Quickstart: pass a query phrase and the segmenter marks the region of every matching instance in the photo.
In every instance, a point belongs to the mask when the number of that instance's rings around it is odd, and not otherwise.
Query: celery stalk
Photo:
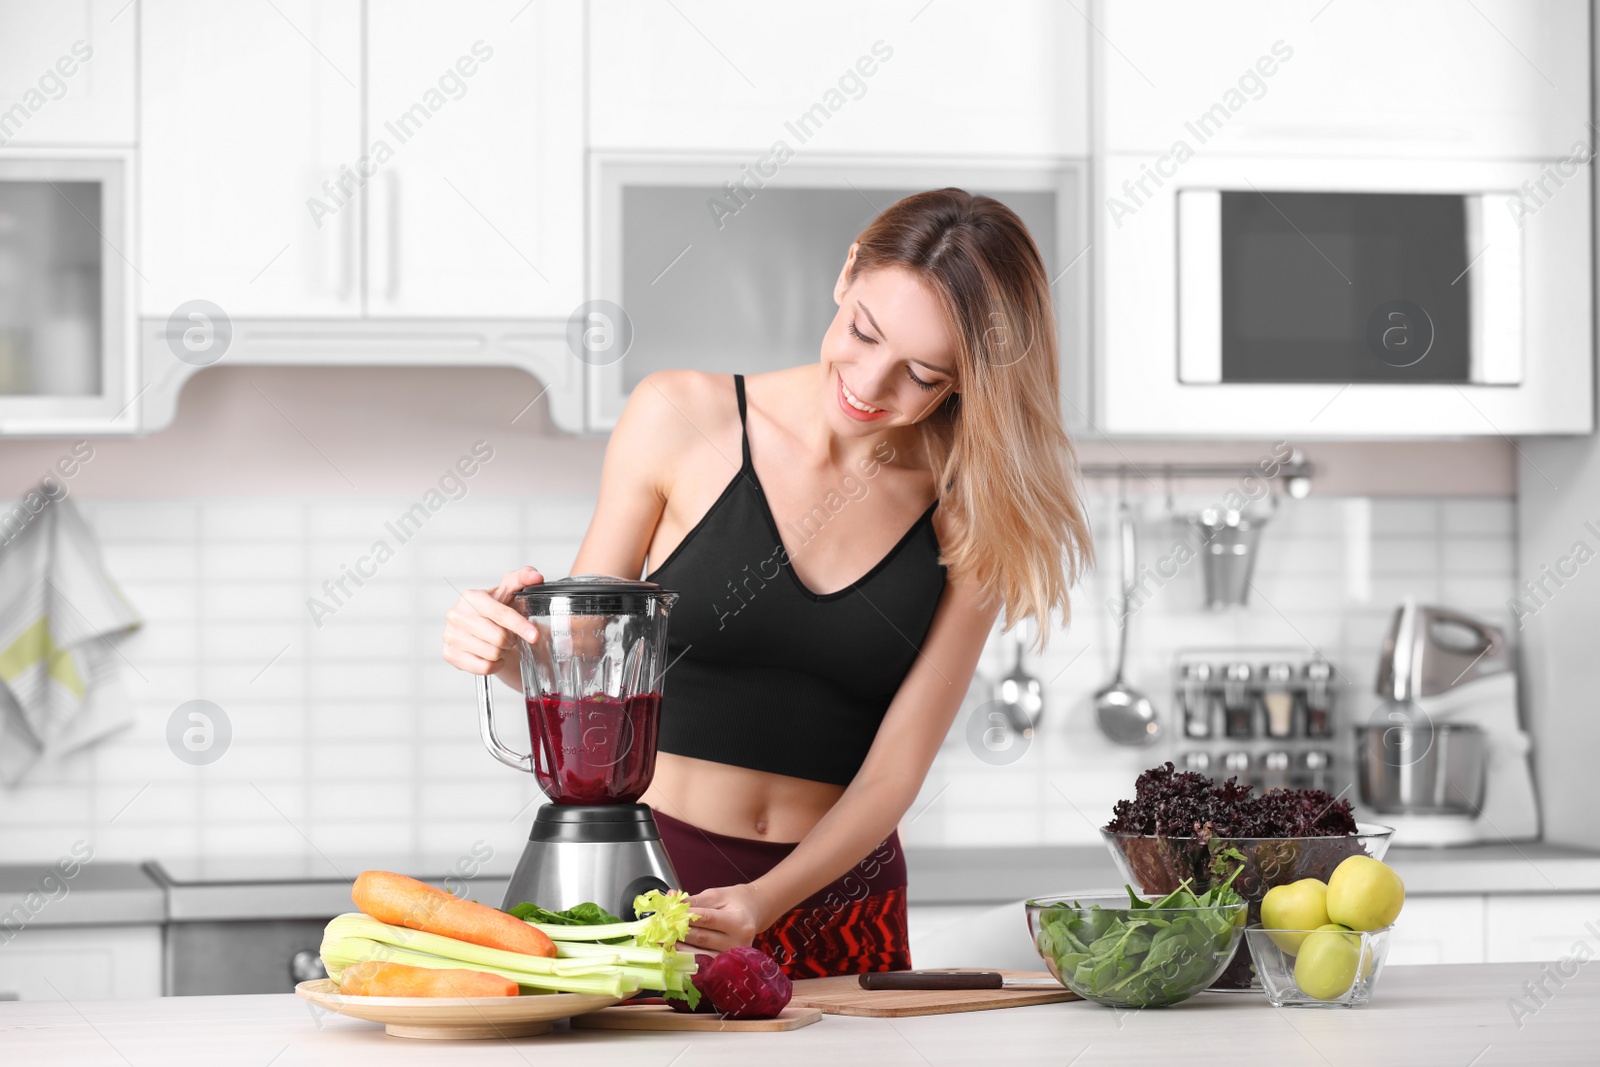
[[[336,916],[325,929],[324,938],[362,938],[435,956],[538,974],[559,975],[588,972],[607,962],[601,958],[549,958],[481,946],[435,934],[389,925],[358,912]],[[614,954],[610,962],[617,962]]]
[[[580,959],[613,956],[623,963],[660,966],[666,963],[678,969],[694,970],[696,965],[692,953],[670,952],[659,948],[617,944],[593,944],[577,941],[556,942],[557,959]]]
[[[637,946],[671,949],[686,937],[690,924],[698,915],[689,911],[688,894],[680,890],[671,890],[664,894],[658,890],[651,890],[635,898],[634,907],[636,913],[645,916],[637,921],[589,925],[546,924],[525,920],[556,942],[595,942],[631,937]],[[511,913],[516,914],[518,908],[511,908]]]
[[[516,982],[522,987],[538,993],[561,992],[598,994],[622,998],[634,995],[644,984],[639,975],[632,973],[633,969],[613,967],[599,973],[572,975],[554,975],[528,972],[473,960],[442,957],[364,938],[331,938],[322,943],[321,956],[330,976],[336,980],[351,965],[373,959],[422,967],[447,969],[464,967],[496,974]]]
[[[665,948],[635,944],[608,945],[576,941],[558,942],[556,959],[485,947],[430,933],[385,924],[362,913],[349,913],[337,917],[326,926],[321,952],[329,976],[337,981],[348,965],[372,959],[436,968],[462,967],[494,973],[513,980],[526,989],[541,992],[601,993],[624,998],[645,987],[695,1002],[699,996],[689,979],[696,967],[693,955]]]

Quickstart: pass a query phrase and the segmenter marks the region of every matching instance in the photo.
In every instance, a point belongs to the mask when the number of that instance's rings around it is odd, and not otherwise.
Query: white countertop
[[[370,1063],[548,1063],[656,1067],[716,1064],[872,1064],[876,1067],[918,1067],[995,1062],[1082,1067],[1105,1064],[1267,1063],[1319,1067],[1397,1063],[1487,1067],[1498,1064],[1596,1063],[1600,1052],[1600,963],[1583,966],[1533,1015],[1516,1024],[1506,1001],[1541,976],[1539,963],[1391,968],[1381,975],[1372,1003],[1362,1009],[1274,1009],[1258,994],[1205,994],[1172,1008],[1124,1013],[1082,1002],[891,1020],[826,1016],[816,1024],[788,1033],[697,1034],[573,1031],[560,1024],[553,1033],[525,1039],[443,1043],[387,1037],[380,1026],[313,1011],[307,1003],[287,994],[68,1003],[0,1002],[0,1042],[5,1062],[73,1067],[178,1064],[292,1067]]]

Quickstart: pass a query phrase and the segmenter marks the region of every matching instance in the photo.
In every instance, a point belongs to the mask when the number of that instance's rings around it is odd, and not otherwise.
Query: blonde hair
[[[942,539],[942,560],[955,576],[975,578],[985,598],[1004,605],[1006,630],[1029,617],[1038,623],[1037,647],[1045,646],[1053,612],[1070,622],[1069,590],[1093,561],[1093,546],[1080,495],[1076,452],[1061,422],[1057,338],[1049,281],[1040,253],[1020,218],[1000,201],[949,188],[911,195],[886,209],[859,235],[852,274],[893,267],[909,271],[930,286],[944,306],[956,343],[957,389],[922,424],[927,454],[939,489],[946,534]]]

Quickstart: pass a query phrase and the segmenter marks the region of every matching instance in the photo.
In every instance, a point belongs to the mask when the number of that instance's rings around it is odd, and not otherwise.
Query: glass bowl
[[[1353,1007],[1366,1004],[1379,977],[1387,952],[1392,926],[1370,931],[1326,930],[1316,931],[1265,929],[1257,925],[1245,929],[1245,940],[1262,988],[1274,1007]]]
[[[1036,948],[1057,980],[1084,999],[1103,1005],[1130,1008],[1159,1007],[1178,1003],[1207,988],[1227,965],[1237,947],[1246,923],[1247,907],[1243,902],[1205,907],[1133,908],[1128,895],[1112,897],[1049,897],[1026,901],[1027,921]],[[1144,897],[1147,902],[1159,901],[1163,895]]]
[[[1389,826],[1358,822],[1356,834],[1318,837],[1242,838],[1161,837],[1100,831],[1125,879],[1145,894],[1167,894],[1188,878],[1195,893],[1202,893],[1233,872],[1228,851],[1235,850],[1244,857],[1244,869],[1231,885],[1248,902],[1249,924],[1260,924],[1260,901],[1271,887],[1313,877],[1326,882],[1338,864],[1351,855],[1366,855],[1381,861],[1388,850],[1394,830]],[[1241,947],[1217,980],[1213,988],[1239,990],[1262,988],[1253,976],[1250,953]]]

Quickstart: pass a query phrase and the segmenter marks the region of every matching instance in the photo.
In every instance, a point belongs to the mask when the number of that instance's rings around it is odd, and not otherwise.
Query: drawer
[[[0,999],[92,1001],[96,1000],[161,996],[161,927],[151,924],[128,926],[28,927],[0,946]]]

